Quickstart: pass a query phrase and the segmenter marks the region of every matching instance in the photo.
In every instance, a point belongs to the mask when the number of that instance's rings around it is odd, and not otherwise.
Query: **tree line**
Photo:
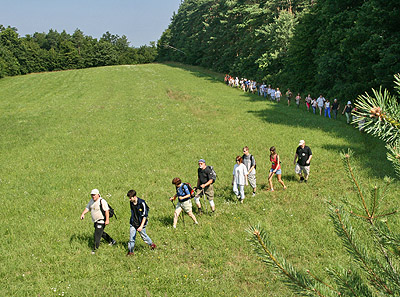
[[[76,29],[72,35],[64,31],[60,33],[52,29],[47,33],[36,33],[22,37],[19,36],[17,28],[10,27],[6,28],[0,24],[0,78],[7,76],[11,76],[36,72],[52,71],[114,65],[151,63],[156,59],[157,53],[155,43],[151,43],[149,47],[145,45],[138,48],[130,47],[126,35],[120,36],[107,32],[98,40],[90,36],[86,36],[81,30]]]
[[[354,99],[365,91],[381,86],[393,90],[393,74],[400,72],[400,2],[396,0],[254,0],[184,0],[177,13],[173,15],[169,26],[163,33],[157,44],[159,61],[173,61],[202,66],[233,75],[292,89],[298,92],[318,94],[344,99]]]

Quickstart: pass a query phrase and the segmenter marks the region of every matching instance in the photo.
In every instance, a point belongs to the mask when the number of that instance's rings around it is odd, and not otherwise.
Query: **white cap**
[[[348,101],[347,104],[350,105],[351,105],[351,101]]]
[[[305,142],[304,140],[300,140],[299,142],[299,146],[303,145]]]
[[[97,189],[93,189],[90,194],[93,195],[99,194],[99,190]]]

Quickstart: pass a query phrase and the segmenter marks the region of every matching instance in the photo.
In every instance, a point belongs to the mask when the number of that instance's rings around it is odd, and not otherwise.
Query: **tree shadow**
[[[374,162],[362,162],[362,166],[366,169],[369,169],[371,173],[378,178],[382,178],[387,175],[394,176],[394,170],[386,157],[386,154],[381,152],[386,152],[385,143],[378,139],[372,136],[362,132],[350,125],[348,125],[343,121],[330,119],[323,116],[315,115],[306,111],[273,102],[267,102],[268,108],[260,110],[248,110],[247,112],[254,115],[269,124],[276,124],[296,128],[304,129],[304,134],[311,134],[313,130],[326,132],[332,135],[336,138],[340,138],[349,142],[349,145],[320,144],[320,148],[336,152],[338,155],[337,159],[340,160],[339,153],[346,151],[350,148],[355,154],[356,158],[362,158],[366,160],[374,160]],[[290,176],[288,175],[282,178],[289,180]],[[376,166],[377,162],[384,166]],[[247,100],[252,102],[252,97]],[[299,136],[301,139],[306,137]]]

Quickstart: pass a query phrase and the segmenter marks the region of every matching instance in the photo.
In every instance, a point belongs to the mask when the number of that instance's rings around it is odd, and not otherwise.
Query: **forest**
[[[64,70],[113,65],[149,63],[155,61],[157,49],[154,43],[149,46],[144,45],[138,48],[130,47],[127,37],[115,35],[107,31],[99,40],[90,36],[86,36],[81,30],[76,29],[72,35],[64,31],[60,33],[55,30],[50,29],[48,33],[36,33],[22,37],[19,36],[17,28],[7,27],[0,25],[0,77],[18,75],[39,72]]]
[[[329,97],[338,97],[341,101],[355,99],[358,95],[382,86],[390,90],[394,88],[393,75],[400,71],[400,0],[273,0],[184,0],[177,13],[173,15],[169,27],[164,31],[157,44],[159,61],[178,61],[186,64],[197,65],[234,76],[255,80],[297,92],[311,93],[316,97],[321,93]]]

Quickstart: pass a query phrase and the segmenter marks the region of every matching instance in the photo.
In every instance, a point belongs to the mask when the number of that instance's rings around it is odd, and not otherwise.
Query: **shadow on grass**
[[[206,69],[198,66],[195,66],[187,65],[175,62],[163,62],[165,63],[161,63],[170,67],[182,69],[187,71],[191,74],[197,77],[206,79],[207,80],[214,83],[223,83],[224,79],[224,78],[221,74]]]
[[[93,233],[89,234],[91,235],[87,234],[75,234],[71,235],[70,240],[70,244],[72,244],[74,242],[78,242],[82,243],[86,242],[88,247],[92,249],[93,249],[94,244],[94,240]]]

